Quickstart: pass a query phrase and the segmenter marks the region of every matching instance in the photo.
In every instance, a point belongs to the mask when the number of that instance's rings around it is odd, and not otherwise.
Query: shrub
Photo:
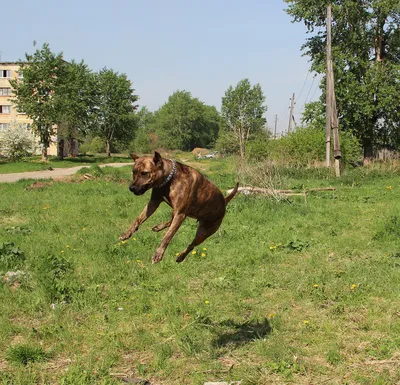
[[[3,270],[12,269],[16,269],[20,268],[23,264],[26,258],[23,252],[19,248],[15,246],[13,242],[4,242],[0,244],[0,269]]]
[[[215,143],[215,149],[221,153],[225,155],[235,154],[239,153],[239,145],[237,141],[233,136],[231,133],[223,132],[221,132],[218,138]]]
[[[104,153],[105,151],[105,143],[103,139],[97,136],[95,136],[95,137],[88,141],[80,145],[80,151],[83,153]]]
[[[22,125],[15,122],[11,123],[9,127],[0,133],[0,152],[6,157],[14,161],[26,156],[32,155],[39,150],[39,146],[33,134]]]

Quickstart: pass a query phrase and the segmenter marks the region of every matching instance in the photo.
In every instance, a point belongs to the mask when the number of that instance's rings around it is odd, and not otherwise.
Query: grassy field
[[[12,162],[0,159],[0,174],[18,173],[23,172],[47,170],[49,167],[56,168],[66,168],[84,165],[102,164],[107,163],[129,162],[132,159],[126,154],[121,154],[110,157],[99,154],[95,156],[80,156],[68,158],[61,160],[54,156],[50,156],[48,162],[43,162],[40,156],[37,156],[24,158],[20,161],[16,162]]]
[[[0,185],[0,383],[5,385],[56,384],[121,384],[123,379],[145,378],[153,385],[199,385],[205,382],[243,380],[242,385],[297,384],[399,384],[400,377],[400,173],[357,169],[337,180],[320,170],[279,170],[279,187],[300,189],[333,186],[337,190],[280,200],[257,196],[238,196],[231,201],[220,231],[203,244],[181,264],[175,264],[175,255],[188,245],[195,233],[196,222],[188,218],[171,243],[162,262],[152,266],[151,257],[163,234],[151,232],[151,227],[170,218],[170,209],[164,204],[127,243],[118,241],[118,237],[139,213],[150,196],[136,197],[127,190],[130,168],[103,169],[103,174],[95,180],[58,182],[39,189],[25,189],[32,181]],[[234,168],[231,159],[201,161],[198,165],[222,190],[234,186]]]

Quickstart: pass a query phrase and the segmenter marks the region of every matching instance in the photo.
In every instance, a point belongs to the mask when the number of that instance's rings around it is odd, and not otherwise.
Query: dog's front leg
[[[185,218],[185,214],[184,214],[179,213],[175,214],[173,218],[170,226],[168,230],[162,240],[160,244],[152,258],[152,262],[153,264],[157,263],[162,260],[165,251],[168,245],[179,228],[183,222]]]
[[[136,220],[135,220],[127,231],[118,238],[121,240],[125,240],[131,237],[133,233],[134,233],[138,230],[139,226],[153,214],[159,206],[161,202],[162,201],[158,201],[150,200],[148,204],[145,207],[142,212]]]

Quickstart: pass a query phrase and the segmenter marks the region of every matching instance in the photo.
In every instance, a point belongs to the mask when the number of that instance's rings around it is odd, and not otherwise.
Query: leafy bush
[[[325,132],[311,127],[299,127],[296,131],[276,140],[271,141],[270,150],[270,157],[277,160],[296,166],[306,166],[315,163],[325,161]],[[356,138],[348,132],[341,132],[341,142],[342,158],[343,162],[348,164],[356,163],[360,158],[361,152],[361,148]]]
[[[253,139],[248,141],[246,144],[246,157],[249,159],[259,161],[266,159],[269,156],[270,152],[270,142],[266,136],[264,135],[259,135]]]
[[[39,264],[37,273],[38,277],[38,281],[44,290],[46,295],[51,302],[71,301],[74,293],[78,291],[80,287],[73,277],[74,267],[72,263],[63,256],[50,255],[41,259]]]
[[[6,157],[14,161],[26,156],[32,155],[39,150],[39,147],[36,140],[34,136],[31,132],[27,131],[23,125],[13,122],[15,123],[11,123],[9,127],[0,133],[0,152]]]
[[[19,248],[15,246],[13,242],[4,242],[0,244],[0,269],[3,270],[12,269],[16,269],[21,267],[26,258],[23,252]]]
[[[84,153],[104,153],[105,151],[105,143],[103,139],[97,136],[95,136],[95,137],[88,141],[80,145],[80,152]]]
[[[239,145],[237,141],[232,134],[233,133],[221,132],[218,138],[215,143],[215,150],[216,150],[223,154],[227,155],[234,154],[238,154],[239,152]]]

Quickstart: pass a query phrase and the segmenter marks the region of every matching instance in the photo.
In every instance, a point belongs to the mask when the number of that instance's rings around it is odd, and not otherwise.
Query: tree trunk
[[[110,149],[110,142],[107,138],[106,143],[106,153],[109,158],[111,156]]]
[[[58,158],[61,160],[65,159],[64,158],[64,139],[60,139],[58,142]]]
[[[364,156],[364,165],[369,163],[373,160],[374,156],[372,141],[370,138],[365,138],[363,142]]]

